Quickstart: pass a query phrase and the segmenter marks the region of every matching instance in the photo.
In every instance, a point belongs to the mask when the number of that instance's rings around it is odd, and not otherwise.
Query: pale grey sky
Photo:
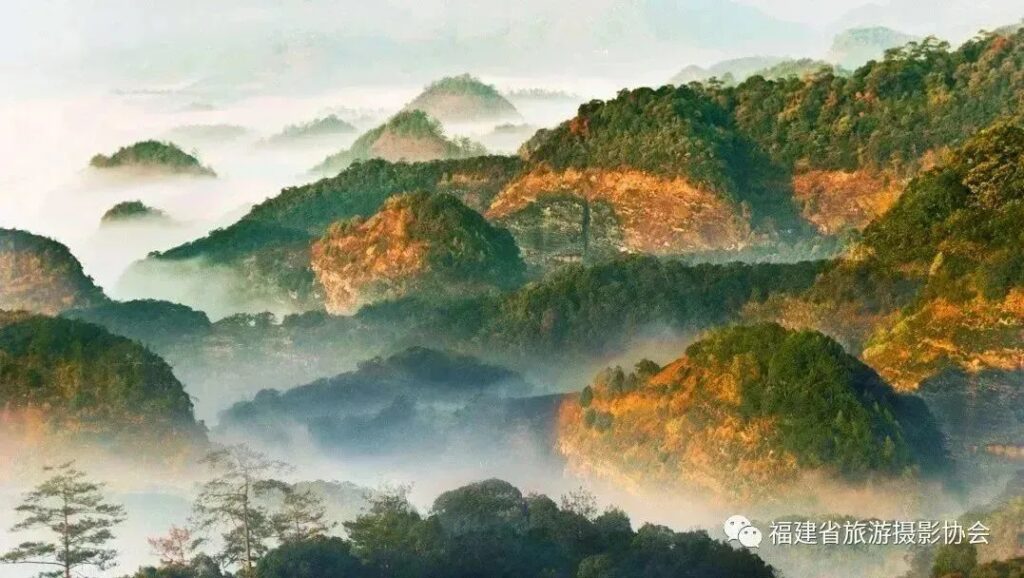
[[[451,0],[93,0],[0,0],[6,5],[0,25],[0,76],[24,80],[109,83],[118,85],[203,82],[225,85],[251,82],[261,74],[301,85],[294,72],[299,67],[328,83],[378,76],[430,77],[440,72],[467,70],[493,74],[557,73],[621,77],[641,69],[678,69],[685,65],[750,54],[822,55],[833,33],[848,26],[881,24],[918,35],[935,34],[958,42],[979,30],[1018,21],[1024,14],[1020,0],[933,0],[923,7],[921,0]]]

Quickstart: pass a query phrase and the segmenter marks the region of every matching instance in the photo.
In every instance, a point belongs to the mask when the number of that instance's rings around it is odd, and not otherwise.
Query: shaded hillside
[[[11,310],[23,310],[47,314],[56,314],[68,309],[95,305],[105,302],[106,298],[101,289],[95,285],[91,278],[85,275],[79,262],[64,245],[51,239],[15,229],[0,229],[0,309]]]
[[[484,291],[513,287],[521,282],[524,270],[517,246],[507,231],[492,226],[480,214],[465,206],[455,196],[420,192],[390,198],[374,216],[366,220],[357,219],[335,223],[312,247],[311,266],[324,293],[324,302],[328,311],[337,314],[352,314],[364,304],[418,294],[428,299],[464,297]]]
[[[644,360],[628,375],[618,368],[604,372],[578,398],[564,402],[559,420],[560,447],[575,468],[626,480],[634,485],[684,489],[713,496],[765,499],[792,491],[809,492],[809,487],[793,487],[806,473],[818,472],[841,481],[861,481],[876,476],[900,477],[913,470],[934,474],[945,468],[942,437],[921,400],[898,395],[874,371],[844,352],[839,344],[816,332],[792,332],[774,324],[721,328],[687,348],[686,355],[663,368]]]
[[[13,440],[23,440],[30,444],[39,434],[63,443],[87,447],[91,445],[140,450],[153,447],[157,443],[166,450],[162,454],[184,451],[205,439],[204,428],[193,420],[191,400],[167,363],[135,342],[109,333],[98,326],[66,319],[4,314],[0,319],[0,404],[3,408],[0,421]]]
[[[399,113],[380,126],[361,135],[349,149],[330,156],[312,170],[316,172],[333,174],[345,168],[354,162],[370,159],[381,159],[389,161],[421,162],[434,160],[466,158],[485,155],[486,151],[482,146],[465,138],[450,138],[445,135],[441,124],[421,110],[408,110]]]
[[[148,343],[170,362],[198,399],[215,405],[235,401],[242,391],[251,394],[264,387],[280,388],[309,382],[321,376],[341,373],[368,356],[390,353],[401,347],[421,346],[462,351],[524,372],[536,370],[546,374],[567,372],[575,388],[577,367],[624,351],[651,338],[676,340],[724,322],[736,320],[746,303],[759,303],[773,295],[793,295],[806,291],[821,270],[821,263],[769,264],[690,265],[646,257],[632,257],[590,267],[576,266],[503,295],[474,296],[460,301],[414,297],[369,305],[350,317],[331,316],[320,310],[282,316],[240,313],[206,325],[193,312],[156,304],[125,304],[71,313]],[[182,333],[176,340],[168,330],[174,328]]]
[[[458,122],[499,121],[517,120],[521,117],[514,106],[495,88],[468,74],[444,78],[427,86],[424,91],[405,107],[405,111],[420,110],[445,123]]]
[[[139,200],[122,202],[115,205],[105,212],[101,219],[101,224],[107,225],[143,222],[160,222],[167,223],[171,221],[169,217],[164,211],[148,206]]]
[[[447,438],[465,427],[478,428],[477,437],[501,425],[500,421],[475,420],[471,423],[465,421],[489,405],[495,408],[505,403],[499,400],[510,395],[526,395],[531,387],[516,373],[480,362],[471,357],[422,348],[411,348],[385,358],[376,358],[359,363],[356,370],[281,392],[274,390],[262,390],[250,401],[237,403],[222,414],[219,429],[226,433],[253,435],[270,443],[287,445],[311,437],[318,445],[347,453],[389,455],[394,458],[430,448],[440,451],[448,444]],[[553,410],[540,414],[552,418]],[[475,405],[477,400],[485,401],[478,409]],[[517,422],[530,416],[516,416]],[[550,408],[555,408],[555,400],[551,399]],[[488,441],[496,437],[488,433]]]
[[[157,351],[173,347],[180,342],[198,339],[206,335],[211,330],[211,322],[206,315],[180,304],[154,300],[136,300],[124,302],[111,301],[96,306],[65,311],[61,317],[92,323],[103,327],[112,333],[129,338]]]
[[[533,356],[557,355],[570,352],[597,354],[617,351],[631,340],[649,331],[695,331],[729,321],[746,302],[760,300],[772,294],[802,291],[811,284],[822,266],[818,263],[801,263],[789,265],[762,264],[692,265],[646,257],[631,257],[590,267],[573,266],[557,272],[506,297],[486,320],[481,330],[484,339],[498,350]]]
[[[129,146],[123,147],[110,156],[98,154],[91,159],[90,166],[97,169],[132,169],[149,172],[159,172],[173,174],[185,174],[210,177],[216,176],[215,172],[208,167],[202,165],[197,158],[185,152],[173,143],[149,140],[135,143]]]

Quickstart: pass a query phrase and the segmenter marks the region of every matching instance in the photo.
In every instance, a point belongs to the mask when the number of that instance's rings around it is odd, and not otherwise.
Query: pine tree
[[[224,547],[220,557],[225,564],[238,564],[241,568],[239,575],[245,578],[251,578],[256,563],[268,549],[268,543],[275,534],[273,519],[266,505],[266,497],[273,492],[288,488],[285,484],[270,477],[287,470],[286,464],[268,459],[262,454],[244,445],[235,445],[212,451],[201,461],[210,466],[217,476],[203,484],[194,506],[195,525],[200,529],[207,530],[221,527]]]
[[[322,500],[311,491],[300,489],[294,486],[290,486],[284,490],[284,498],[280,509],[273,517],[273,521],[279,540],[283,543],[308,540],[314,537],[326,535],[336,524],[327,520]]]
[[[50,531],[54,536],[48,541],[24,542],[0,558],[3,563],[49,566],[54,569],[39,572],[39,578],[71,578],[73,571],[82,567],[92,567],[100,571],[115,566],[116,550],[104,547],[113,539],[112,529],[125,519],[124,507],[105,501],[102,492],[103,485],[89,481],[83,472],[76,469],[72,461],[58,466],[43,469],[54,474],[26,495],[23,502],[15,510],[25,518],[11,528],[11,532],[30,531]]]

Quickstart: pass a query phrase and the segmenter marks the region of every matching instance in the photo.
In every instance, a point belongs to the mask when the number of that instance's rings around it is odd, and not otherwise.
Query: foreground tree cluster
[[[647,524],[635,531],[625,513],[612,507],[600,513],[592,496],[582,491],[569,493],[558,503],[544,495],[525,494],[507,482],[491,479],[441,494],[425,516],[408,501],[408,487],[388,488],[373,494],[364,513],[343,525],[347,539],[335,536],[320,499],[274,478],[287,468],[242,445],[216,449],[203,459],[213,472],[196,497],[190,528],[172,527],[167,535],[149,541],[160,565],[138,569],[130,578],[457,578],[461,577],[670,578],[772,578],[776,572],[753,553],[716,541],[703,532],[678,533],[664,527]],[[111,546],[114,528],[125,519],[125,509],[104,499],[102,485],[89,481],[84,473],[67,464],[50,469],[54,475],[28,494],[16,511],[24,517],[12,530],[49,530],[49,538],[21,544],[1,558],[2,562],[40,565],[42,577],[92,576],[115,566],[117,553]]]

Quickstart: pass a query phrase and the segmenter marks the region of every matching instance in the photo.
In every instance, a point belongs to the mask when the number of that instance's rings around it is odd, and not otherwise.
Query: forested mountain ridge
[[[576,117],[551,130],[541,130],[523,147],[522,158],[486,157],[427,163],[360,162],[328,180],[289,189],[260,205],[235,225],[153,257],[149,262],[201,257],[211,262],[239,264],[245,281],[303,309],[315,306],[307,248],[334,220],[373,214],[390,195],[418,190],[449,192],[511,231],[530,269],[540,272],[571,262],[595,263],[621,253],[677,254],[742,251],[816,241],[815,233],[834,235],[862,227],[891,207],[907,178],[936,163],[979,128],[1019,112],[1024,88],[1024,31],[1009,35],[986,35],[953,50],[931,38],[896,49],[845,77],[830,73],[770,81],[756,76],[735,87],[693,85],[624,91],[610,102],[594,101],[581,106]]]

